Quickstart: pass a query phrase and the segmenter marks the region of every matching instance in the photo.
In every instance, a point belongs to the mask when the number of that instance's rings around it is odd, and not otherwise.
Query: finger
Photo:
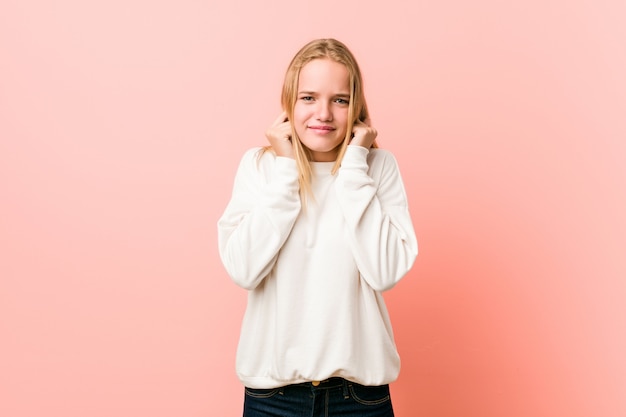
[[[371,127],[371,120],[368,116],[368,118],[366,118],[363,122],[366,126]]]
[[[279,116],[274,122],[274,126],[276,126],[281,124],[287,121],[288,119],[286,111],[282,111]]]
[[[291,127],[289,123],[285,122],[284,122],[279,125],[275,128],[278,134],[288,140],[291,136]]]

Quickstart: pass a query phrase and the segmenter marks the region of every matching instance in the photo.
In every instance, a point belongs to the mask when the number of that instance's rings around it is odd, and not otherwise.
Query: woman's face
[[[348,109],[350,96],[349,79],[349,73],[344,65],[329,59],[316,59],[306,64],[300,71],[296,102],[294,107],[293,122],[295,130],[303,145],[311,151],[312,161],[327,162],[336,160],[339,146],[345,138],[348,119]]]

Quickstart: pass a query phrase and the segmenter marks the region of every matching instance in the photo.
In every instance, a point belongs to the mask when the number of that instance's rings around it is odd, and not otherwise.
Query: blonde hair
[[[293,115],[295,104],[297,100],[299,79],[300,72],[305,65],[316,59],[328,59],[343,64],[347,69],[349,76],[350,97],[349,102],[346,136],[341,144],[332,172],[334,175],[339,168],[344,154],[352,136],[352,129],[357,120],[364,121],[369,118],[364,92],[361,72],[354,56],[344,44],[334,39],[317,39],[308,43],[299,50],[293,58],[287,69],[284,80],[281,98],[281,104],[289,120],[293,121]],[[291,139],[299,174],[300,195],[303,202],[311,191],[311,182],[312,174],[310,162],[311,158],[310,152],[301,142],[292,121],[291,128]],[[371,147],[377,147],[376,141]]]

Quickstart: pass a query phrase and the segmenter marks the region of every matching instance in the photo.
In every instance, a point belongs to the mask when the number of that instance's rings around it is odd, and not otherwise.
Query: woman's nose
[[[318,104],[317,112],[317,116],[318,120],[323,121],[332,121],[332,112],[329,104],[321,101],[319,101]]]

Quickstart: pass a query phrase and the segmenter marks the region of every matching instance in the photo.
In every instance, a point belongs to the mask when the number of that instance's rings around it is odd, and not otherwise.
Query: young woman
[[[343,43],[332,39],[319,39],[306,44],[296,55],[287,69],[282,92],[282,113],[266,132],[269,146],[249,150],[242,158],[236,177],[232,197],[218,224],[220,257],[233,281],[249,291],[247,307],[243,321],[236,363],[237,375],[245,386],[244,417],[345,416],[393,416],[388,384],[397,378],[400,364],[387,311],[381,293],[393,287],[411,268],[417,253],[417,244],[397,163],[390,152],[376,148],[377,131],[370,124],[360,70],[352,54]]]

